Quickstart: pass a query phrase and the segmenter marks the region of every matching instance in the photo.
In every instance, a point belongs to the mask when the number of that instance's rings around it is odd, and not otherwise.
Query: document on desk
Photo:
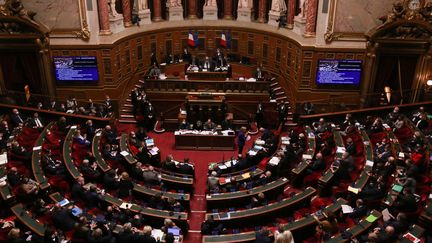
[[[275,156],[274,157],[273,156],[269,162],[269,164],[276,166],[279,164],[280,160],[280,158]]]
[[[4,165],[8,163],[7,153],[2,153],[4,154],[0,154],[0,165]]]
[[[123,156],[128,156],[129,154],[130,153],[126,151],[122,151],[119,153]]]
[[[242,173],[242,177],[245,179],[247,179],[251,177],[250,172],[248,172],[243,174]]]
[[[162,239],[162,238],[164,234],[162,230],[158,229],[154,229],[151,231],[151,235],[156,239]]]
[[[347,205],[343,204],[345,205],[341,205],[342,210],[343,214],[348,214],[353,212],[354,210],[351,206]]]

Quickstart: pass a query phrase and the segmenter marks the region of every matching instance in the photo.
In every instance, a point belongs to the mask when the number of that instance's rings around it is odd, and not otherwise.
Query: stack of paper
[[[370,160],[367,160],[366,162],[366,166],[373,167],[374,166],[374,162]]]
[[[123,202],[120,206],[120,208],[124,209],[128,209],[132,207],[134,205],[132,204]]]
[[[246,179],[250,178],[251,174],[250,176],[250,172],[248,172],[243,174],[242,173],[242,177],[245,179]]]
[[[348,186],[348,191],[353,192],[351,193],[358,194],[359,193],[359,189],[357,188],[353,188],[355,187]]]
[[[274,165],[275,166],[279,164],[280,160],[280,158],[275,156],[274,157],[273,156],[269,162],[269,164]]]
[[[353,212],[354,210],[351,206],[347,205],[341,205],[342,210],[343,214],[348,214]]]
[[[346,150],[345,147],[337,147],[337,153],[345,153]]]
[[[7,153],[2,153],[4,154],[0,154],[0,165],[4,165],[8,163]]]
[[[310,154],[303,154],[302,157],[304,160],[311,160],[312,159],[312,155]]]
[[[123,156],[128,156],[129,154],[130,153],[126,151],[122,151],[119,153]]]

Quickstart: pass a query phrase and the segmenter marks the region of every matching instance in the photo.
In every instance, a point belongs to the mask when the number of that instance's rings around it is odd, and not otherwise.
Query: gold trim
[[[358,32],[335,32],[335,28],[336,14],[338,0],[332,0],[331,3],[328,20],[326,34],[325,32],[324,37],[325,41],[329,43],[335,41],[365,41],[364,33]]]
[[[78,7],[80,22],[80,27],[76,29],[52,29],[50,35],[51,37],[58,38],[80,38],[86,41],[90,40],[91,33],[88,25],[86,13],[86,7],[85,0],[78,0]]]

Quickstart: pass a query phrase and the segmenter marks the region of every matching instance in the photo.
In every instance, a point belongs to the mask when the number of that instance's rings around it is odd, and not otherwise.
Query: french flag
[[[197,33],[193,34],[192,31],[189,31],[188,38],[188,45],[192,47],[196,47],[198,44],[198,37]]]
[[[227,41],[225,32],[222,32],[220,41],[220,45],[223,47],[227,47]]]

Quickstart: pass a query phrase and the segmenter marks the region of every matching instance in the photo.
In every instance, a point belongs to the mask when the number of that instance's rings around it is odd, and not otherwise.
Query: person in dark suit
[[[85,181],[84,177],[80,176],[81,177],[78,177],[76,181],[72,187],[71,190],[71,195],[72,199],[77,200],[85,200],[85,190],[83,186],[85,185]]]
[[[106,125],[103,134],[108,144],[113,144],[117,143],[117,133],[112,129],[110,125]]]
[[[368,209],[366,205],[365,205],[363,200],[361,199],[357,199],[356,202],[356,206],[353,210],[353,212],[349,214],[349,217],[355,219],[360,219],[367,215]]]
[[[28,126],[33,128],[41,130],[42,128],[43,130],[44,125],[37,112],[35,112],[32,119],[29,120]]]
[[[256,67],[258,68],[254,71],[254,78],[257,80],[262,80],[264,77],[263,73],[260,67]]]
[[[128,222],[123,225],[123,231],[119,233],[116,243],[124,243],[137,242],[137,237],[136,233],[132,230],[132,224]]]
[[[150,58],[150,64],[153,65],[157,65],[155,66],[159,67],[159,64],[157,60],[156,54],[153,52],[152,51]]]
[[[109,170],[104,174],[103,181],[103,185],[106,190],[110,190],[117,189],[118,187],[118,181],[115,179],[116,173],[114,170]]]
[[[313,172],[324,171],[326,168],[326,162],[324,161],[322,153],[318,152],[315,157],[315,160],[310,162],[309,167],[306,171],[307,174],[312,174]]]
[[[194,169],[189,163],[189,158],[184,158],[184,159],[183,163],[179,163],[177,171],[178,171],[178,173],[190,175],[194,175]]]
[[[108,95],[106,95],[105,98],[104,105],[104,109],[107,114],[109,114],[113,112],[114,110],[113,104],[112,101]]]
[[[263,106],[261,102],[260,101],[257,105],[257,107],[255,115],[255,120],[257,123],[258,128],[263,127],[264,117],[264,110]]]
[[[93,124],[92,120],[87,120],[85,126],[85,132],[86,138],[90,141],[92,141],[94,137],[96,130],[96,129]]]
[[[62,208],[58,205],[57,204],[54,208],[52,216],[53,223],[57,226],[55,227],[65,232],[69,231],[69,230],[73,229],[75,222],[70,211],[71,210],[65,209],[67,208]]]
[[[31,151],[27,151],[24,147],[19,144],[18,141],[13,141],[11,145],[12,145],[11,151],[14,156],[18,157],[18,159],[25,161],[30,161],[32,156],[32,152]]]
[[[19,111],[17,110],[19,109],[14,109],[12,110],[11,119],[14,127],[21,126],[23,125],[25,121],[25,117],[21,115]]]
[[[423,113],[419,115],[419,119],[416,123],[416,127],[421,130],[423,131],[424,130],[428,128],[429,124],[427,118],[427,116]]]
[[[102,196],[97,192],[97,188],[93,185],[92,185],[89,190],[85,192],[85,199],[84,201],[87,208],[90,209],[97,207],[100,208],[102,200]]]
[[[123,172],[120,177],[120,179],[118,183],[118,191],[117,195],[118,197],[123,199],[131,195],[132,190],[134,187],[134,186],[129,177],[129,175],[127,172]]]
[[[181,57],[183,61],[190,64],[192,60],[192,57],[190,53],[189,53],[187,48],[185,48],[184,47],[183,52]]]
[[[214,66],[212,62],[207,55],[203,61],[202,60],[201,69],[203,69],[208,71],[212,71],[214,70]]]
[[[15,167],[11,167],[11,168],[7,174],[7,179],[9,183],[12,187],[15,187],[22,184],[23,183],[23,179],[22,175],[19,174],[17,168]]]
[[[57,109],[58,112],[64,112],[65,114],[66,110],[67,112],[66,107],[64,103],[61,103],[59,107]]]

